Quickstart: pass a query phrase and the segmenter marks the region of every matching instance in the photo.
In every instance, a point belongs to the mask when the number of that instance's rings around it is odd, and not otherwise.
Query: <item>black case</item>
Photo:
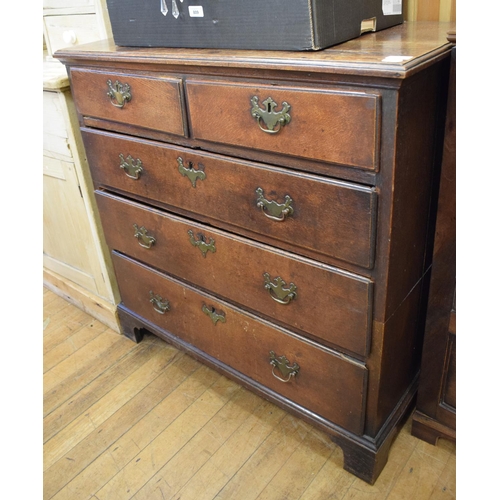
[[[403,22],[401,0],[183,0],[175,0],[179,15],[176,19],[173,14],[173,0],[108,0],[107,2],[115,44],[120,46],[246,49],[273,50],[319,50],[359,36],[362,32],[361,24],[363,20],[370,20],[365,24],[368,31],[377,31]],[[383,4],[393,6],[402,14],[384,15]],[[163,16],[160,5],[164,1],[169,13]]]

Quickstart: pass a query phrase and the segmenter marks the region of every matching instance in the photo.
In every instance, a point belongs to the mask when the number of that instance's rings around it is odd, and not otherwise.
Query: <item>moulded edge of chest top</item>
[[[146,62],[123,60],[98,60],[94,59],[82,60],[76,58],[67,59],[61,54],[57,54],[61,61],[69,68],[93,69],[103,71],[122,71],[139,72],[145,76],[166,76],[184,78],[191,77],[216,78],[225,79],[267,82],[271,84],[278,84],[283,83],[297,85],[303,84],[310,86],[316,85],[325,86],[354,87],[372,89],[383,89],[398,90],[402,85],[405,79],[388,77],[384,75],[374,76],[338,72],[334,73],[315,71],[308,71],[304,68],[286,70],[282,68],[234,68],[221,64],[220,66],[186,65],[179,64],[177,61],[171,64],[153,64]]]
[[[267,51],[165,48],[142,47],[138,48],[116,46],[112,40],[102,40],[79,46],[59,50],[55,56],[63,62],[73,64],[109,65],[118,64],[130,67],[171,68],[171,71],[190,72],[190,68],[200,68],[207,74],[220,74],[224,72],[246,74],[265,71],[270,72],[295,73],[292,78],[298,73],[305,75],[321,75],[319,79],[361,77],[365,79],[381,79],[377,84],[397,85],[397,81],[407,78],[444,57],[450,52],[452,45],[446,38],[447,32],[454,27],[454,23],[427,23],[423,22],[411,23],[405,22],[403,25],[367,34],[342,44],[319,51]]]

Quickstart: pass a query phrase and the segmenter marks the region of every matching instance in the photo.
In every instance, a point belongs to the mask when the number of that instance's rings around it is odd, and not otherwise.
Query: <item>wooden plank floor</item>
[[[326,435],[201,364],[154,336],[146,336],[139,345],[110,330],[93,318],[44,288],[44,499],[190,500],[221,499],[253,500],[390,499],[456,499],[455,486],[456,460],[455,445],[443,440],[435,447],[410,436],[410,420],[406,424],[392,447],[387,465],[375,485],[371,487],[342,469],[342,450],[332,443]]]

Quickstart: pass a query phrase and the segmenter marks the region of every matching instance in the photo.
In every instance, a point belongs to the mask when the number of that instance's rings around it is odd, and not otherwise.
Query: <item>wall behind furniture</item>
[[[403,0],[405,20],[412,21],[427,21],[456,22],[456,0]]]

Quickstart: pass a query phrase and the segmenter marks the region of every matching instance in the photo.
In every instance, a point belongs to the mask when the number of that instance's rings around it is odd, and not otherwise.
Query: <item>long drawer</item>
[[[377,196],[372,188],[306,174],[290,172],[282,169],[206,153],[196,153],[191,150],[150,141],[145,141],[86,129],[82,133],[95,184],[116,189],[198,214],[287,244],[299,254],[301,249],[337,259],[367,268],[371,268],[374,252]]]
[[[97,192],[96,196],[108,245],[112,248],[174,275],[281,323],[347,351],[363,356],[367,354],[370,340],[372,284],[368,279],[243,238],[197,223],[103,192]]]
[[[379,94],[366,92],[298,87],[288,87],[281,85],[261,85],[254,83],[198,81],[187,79],[186,90],[193,138],[274,152],[286,155],[307,158],[370,170],[377,170],[379,162],[380,124],[381,118]]]
[[[159,76],[138,75],[127,73],[106,72],[72,69],[70,73],[71,84],[76,106],[80,114],[84,117],[88,116],[183,136],[186,132],[182,94],[182,80],[178,78]]]
[[[190,287],[126,257],[113,253],[113,260],[123,304],[144,318],[189,343],[225,364],[290,400],[358,435],[363,433],[365,389],[367,370],[365,366],[339,356],[334,352],[303,340],[252,315]]]

